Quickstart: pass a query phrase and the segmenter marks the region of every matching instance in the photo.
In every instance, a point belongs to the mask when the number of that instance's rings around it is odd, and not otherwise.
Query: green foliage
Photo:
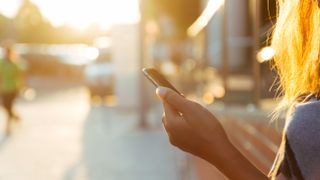
[[[43,18],[41,13],[38,7],[36,6],[28,0],[24,0],[24,1],[14,20],[15,25],[18,31],[18,41],[26,43],[42,43],[47,40],[47,37],[46,37],[52,28],[52,26]]]

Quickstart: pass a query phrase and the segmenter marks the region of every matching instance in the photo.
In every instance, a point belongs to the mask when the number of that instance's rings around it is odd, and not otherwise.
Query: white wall
[[[115,75],[115,93],[117,97],[117,106],[125,108],[134,108],[138,106],[139,96],[139,76],[141,72],[140,67],[140,62],[139,55],[140,51],[139,46],[139,24],[130,24],[128,25],[115,25],[112,29],[111,37],[112,45],[112,57],[114,65]]]

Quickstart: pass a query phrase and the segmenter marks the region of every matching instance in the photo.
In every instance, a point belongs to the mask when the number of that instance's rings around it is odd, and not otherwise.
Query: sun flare
[[[139,0],[29,0],[37,5],[40,9],[44,17],[50,21],[54,26],[58,26],[66,24],[78,29],[83,29],[93,24],[98,25],[102,28],[106,29],[115,24],[131,23],[135,23],[139,20],[140,16],[139,9]]]

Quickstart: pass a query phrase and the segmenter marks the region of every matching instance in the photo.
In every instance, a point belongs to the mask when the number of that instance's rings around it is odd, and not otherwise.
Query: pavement
[[[162,112],[161,106],[153,108],[147,113],[148,128],[139,128],[139,119],[136,109],[120,109],[113,103],[108,102],[104,104],[91,103],[86,88],[75,84],[62,82],[54,80],[40,79],[31,79],[32,86],[36,91],[36,98],[31,100],[20,98],[16,105],[16,109],[22,119],[21,123],[14,125],[14,132],[11,137],[5,138],[3,131],[5,123],[4,111],[0,111],[0,180],[122,180],[199,180],[226,179],[223,175],[211,165],[203,160],[184,153],[170,145],[159,120]],[[246,106],[228,105],[218,102],[206,107],[219,118],[226,127],[227,131],[231,129],[230,137],[234,137],[234,142],[242,152],[262,167],[266,171],[274,157],[273,146],[277,146],[279,137],[273,137],[276,133],[269,123],[271,113],[277,102],[271,100],[264,100],[259,109],[250,104]],[[266,163],[260,163],[266,161],[265,157],[266,151],[269,155]],[[270,147],[270,141],[274,144]]]
[[[139,128],[139,119],[135,111],[122,110],[108,105],[92,106],[86,89],[80,86],[72,85],[55,85],[50,81],[38,79],[34,82],[37,94],[36,98],[30,101],[19,99],[15,107],[21,118],[21,123],[15,125],[13,133],[9,138],[4,138],[3,132],[5,116],[2,110],[0,114],[0,139],[2,139],[0,146],[0,179],[9,180],[126,180],[191,180],[195,179],[192,169],[189,165],[189,157],[169,144],[167,137],[159,123],[159,113],[150,113],[149,122],[151,128],[145,129]]]

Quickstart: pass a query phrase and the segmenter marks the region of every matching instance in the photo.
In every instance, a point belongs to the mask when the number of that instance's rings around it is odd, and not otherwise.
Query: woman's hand
[[[229,140],[223,128],[217,119],[207,110],[200,105],[183,97],[172,90],[164,87],[159,87],[156,92],[163,102],[165,113],[163,119],[163,123],[169,137],[171,143],[175,146],[185,151],[200,157],[206,160],[215,166],[230,179],[241,179],[252,180],[269,179],[250,163],[232,144]]]
[[[163,118],[163,123],[169,137],[171,143],[175,146],[183,150],[206,159],[209,153],[208,152],[218,155],[223,153],[226,146],[230,144],[226,134],[223,128],[217,119],[206,109],[200,105],[183,97],[172,90],[164,87],[157,88],[157,93],[160,98],[163,102],[165,114]]]

